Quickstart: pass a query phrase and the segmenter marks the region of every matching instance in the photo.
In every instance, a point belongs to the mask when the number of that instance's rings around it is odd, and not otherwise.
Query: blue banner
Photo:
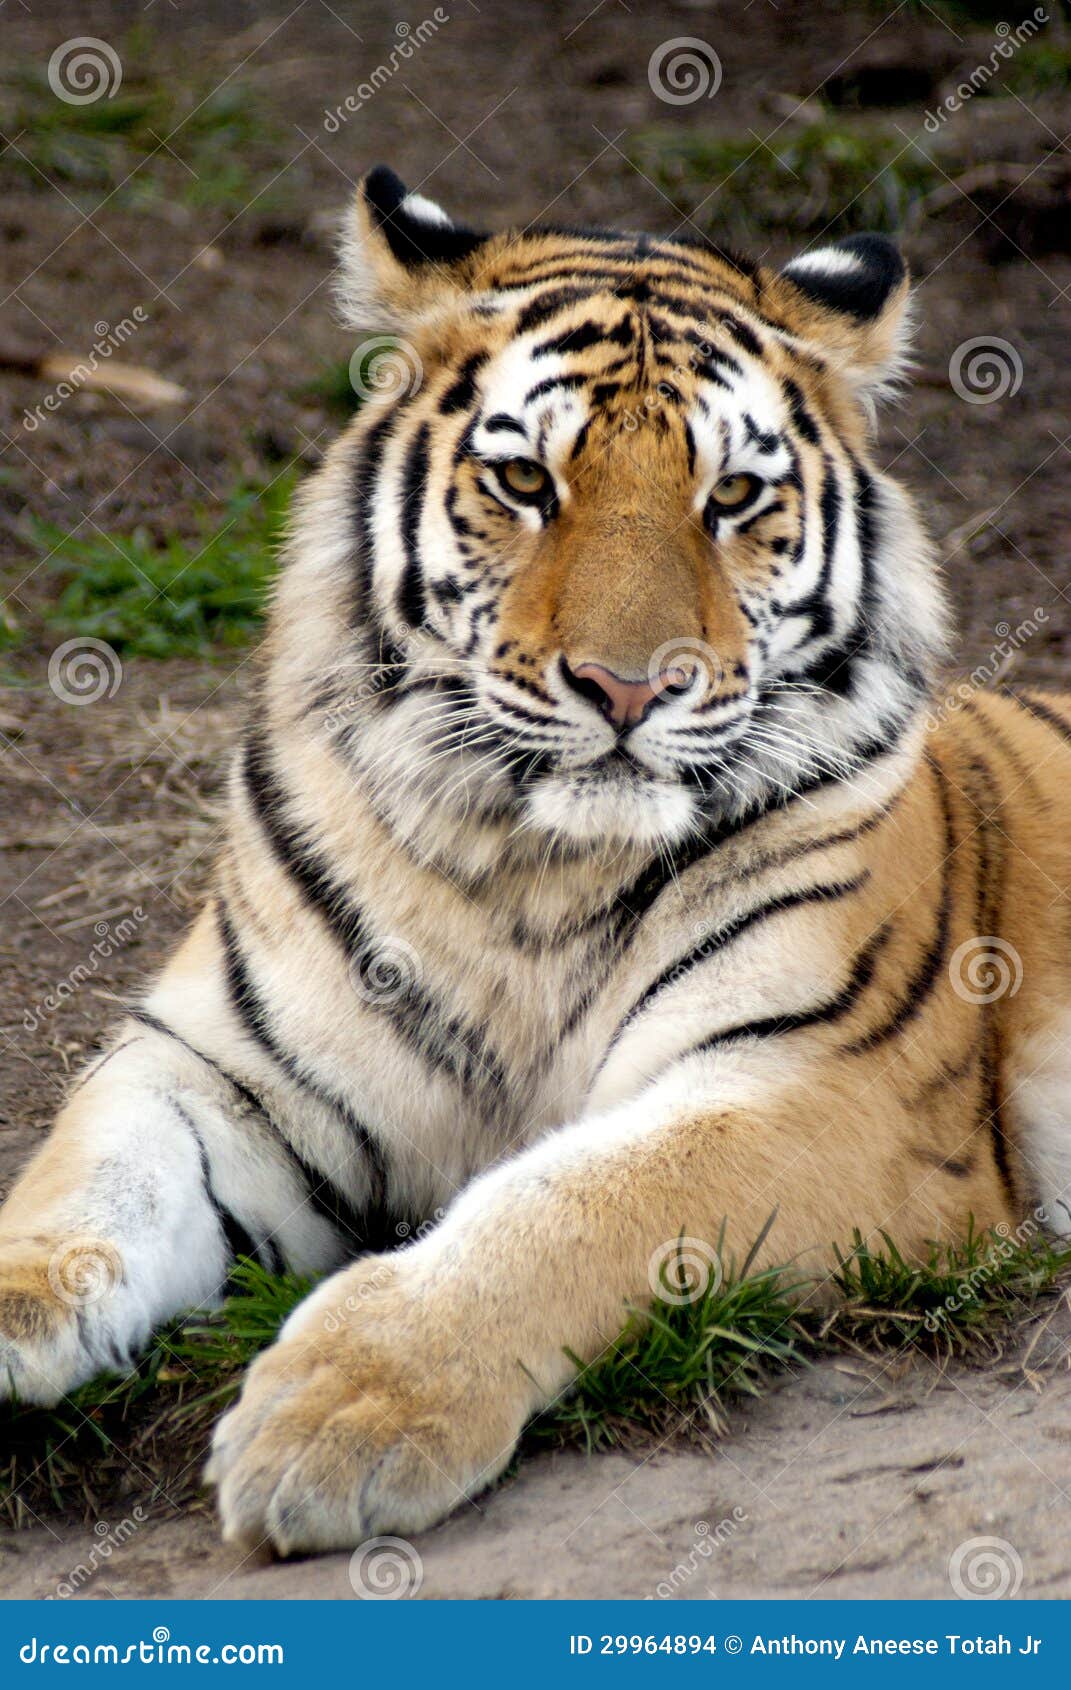
[[[308,1685],[312,1673],[336,1667],[345,1684],[385,1684],[426,1672],[434,1686],[480,1682],[500,1672],[511,1689],[628,1684],[658,1685],[959,1683],[1050,1683],[1065,1672],[1071,1633],[1071,1604],[1033,1601],[847,1602],[530,1602],[428,1602],[401,1599],[342,1602],[249,1602],[132,1601],[0,1603],[0,1682],[11,1688],[63,1681],[121,1683],[123,1674],[151,1673],[155,1680],[262,1676],[268,1685]]]

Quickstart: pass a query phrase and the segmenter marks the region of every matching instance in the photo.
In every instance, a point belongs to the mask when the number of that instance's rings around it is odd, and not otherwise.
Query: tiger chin
[[[427,1528],[502,1472],[522,1430],[618,1333],[626,1309],[652,1301],[682,1234],[713,1267],[717,1241],[738,1262],[776,1209],[761,1259],[795,1262],[822,1290],[837,1241],[887,1230],[907,1252],[1036,1210],[1067,1231],[1071,836],[1071,698],[979,693],[942,712],[933,703],[948,632],[933,553],[909,499],[874,456],[872,412],[904,369],[909,278],[890,242],[860,234],[768,270],[694,239],[538,227],[487,236],[463,227],[380,167],[363,181],[344,240],[341,295],[351,325],[395,344],[362,409],[298,497],[249,717],[231,772],[227,831],[205,907],[179,950],[81,1080],[0,1213],[0,1329],[5,1383],[23,1400],[52,1404],[99,1369],[128,1366],[161,1321],[220,1299],[237,1254],[320,1277],[218,1426],[210,1467],[227,1539],[284,1553],[352,1547],[371,1534]]]

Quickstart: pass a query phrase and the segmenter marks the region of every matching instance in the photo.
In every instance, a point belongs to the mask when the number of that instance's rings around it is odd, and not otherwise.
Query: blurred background
[[[917,492],[939,544],[960,615],[960,669],[977,686],[1012,678],[1062,681],[1069,630],[1067,361],[1071,258],[1071,29],[1057,0],[1035,8],[943,3],[827,4],[453,1],[440,6],[321,0],[65,4],[8,0],[0,15],[0,389],[0,838],[1,1173],[9,1172],[49,1119],[70,1070],[98,1040],[121,993],[140,981],[188,918],[211,863],[218,793],[288,496],[357,404],[366,371],[332,313],[333,228],[362,171],[379,160],[475,225],[553,219],[711,233],[769,261],[854,229],[883,229],[901,237],[918,283],[918,365],[913,392],[883,418],[880,457]]]

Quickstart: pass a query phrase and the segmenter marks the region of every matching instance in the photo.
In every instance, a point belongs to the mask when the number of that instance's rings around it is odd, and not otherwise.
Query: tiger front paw
[[[492,1482],[507,1464],[527,1414],[526,1396],[512,1368],[496,1369],[475,1354],[462,1329],[452,1330],[449,1300],[424,1296],[400,1257],[368,1258],[321,1287],[290,1319],[276,1344],[256,1361],[247,1376],[240,1401],[218,1425],[207,1476],[218,1488],[224,1537],[250,1551],[268,1545],[279,1554],[353,1548],[375,1534],[415,1532],[430,1526]]]
[[[39,1406],[53,1406],[70,1391],[108,1367],[120,1366],[125,1359],[112,1327],[108,1308],[123,1280],[123,1265],[116,1248],[106,1240],[72,1237],[57,1241],[41,1234],[0,1241],[0,1396]]]

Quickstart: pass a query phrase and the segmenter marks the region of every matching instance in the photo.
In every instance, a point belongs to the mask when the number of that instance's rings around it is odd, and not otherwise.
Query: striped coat
[[[0,1214],[0,1325],[8,1376],[23,1396],[49,1402],[100,1367],[127,1362],[160,1319],[218,1296],[237,1253],[327,1276],[257,1366],[218,1434],[212,1469],[227,1535],[289,1552],[425,1526],[502,1471],[524,1422],[615,1336],[627,1306],[674,1289],[680,1237],[701,1281],[743,1254],[775,1209],[765,1259],[796,1259],[821,1288],[837,1242],[887,1229],[906,1251],[1025,1214],[1064,1226],[1071,1153],[1066,1125],[1070,700],[983,695],[932,705],[948,634],[929,544],[907,496],[875,463],[869,417],[902,364],[908,283],[897,253],[877,237],[856,237],[770,272],[696,243],[592,231],[475,235],[379,170],[362,187],[345,251],[344,296],[355,323],[392,333],[388,375],[300,497],[230,792],[228,828],[209,899],[190,935],[79,1086]],[[101,1290],[90,1302],[67,1294],[90,1273]]]

